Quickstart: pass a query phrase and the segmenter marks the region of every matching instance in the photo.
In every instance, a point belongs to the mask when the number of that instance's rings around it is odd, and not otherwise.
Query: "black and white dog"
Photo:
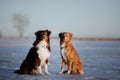
[[[20,70],[16,70],[15,73],[22,74],[39,74],[43,75],[44,74],[43,71],[44,68],[44,71],[47,75],[51,73],[48,72],[48,61],[50,54],[50,42],[49,37],[51,33],[51,31],[47,30],[41,30],[36,32],[35,31],[36,39],[33,44],[33,46],[28,53],[28,54],[26,58],[22,63],[20,67]]]

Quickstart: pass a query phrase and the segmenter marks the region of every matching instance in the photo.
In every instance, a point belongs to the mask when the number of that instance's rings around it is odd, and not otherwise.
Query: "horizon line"
[[[112,37],[111,37],[73,37],[74,40],[120,40],[119,36],[118,38]],[[35,37],[31,36],[26,36],[21,38],[17,36],[3,36],[1,37],[0,38],[1,39],[30,39],[31,37],[31,39]],[[52,36],[49,38],[58,39],[60,38],[56,36]]]

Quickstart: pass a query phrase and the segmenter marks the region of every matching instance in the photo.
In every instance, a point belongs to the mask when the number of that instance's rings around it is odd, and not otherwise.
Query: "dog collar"
[[[59,47],[62,49],[68,47],[66,46],[64,47]]]

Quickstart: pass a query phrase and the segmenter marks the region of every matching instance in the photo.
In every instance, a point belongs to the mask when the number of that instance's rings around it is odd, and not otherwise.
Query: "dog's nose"
[[[64,40],[65,39],[64,35],[62,38],[61,36],[61,40]]]

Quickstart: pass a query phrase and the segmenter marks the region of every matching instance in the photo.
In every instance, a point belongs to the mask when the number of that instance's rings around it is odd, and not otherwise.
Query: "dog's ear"
[[[61,37],[62,35],[62,33],[59,33],[58,36]]]
[[[34,33],[36,36],[38,35],[39,31],[38,31]]]
[[[70,37],[70,40],[72,40],[73,34],[71,33],[69,33]]]
[[[46,30],[48,35],[49,37],[51,33],[51,31],[50,30]]]

